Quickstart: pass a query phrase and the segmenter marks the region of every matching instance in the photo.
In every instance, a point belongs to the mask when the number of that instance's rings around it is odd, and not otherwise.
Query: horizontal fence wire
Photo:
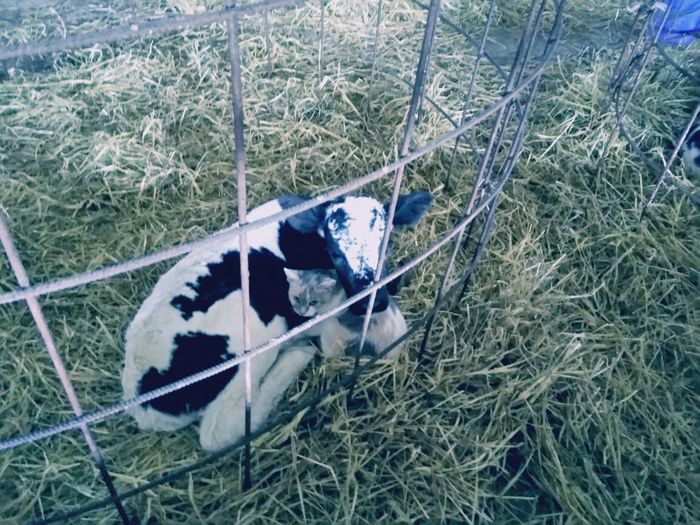
[[[494,223],[496,204],[522,150],[526,121],[543,73],[551,61],[561,32],[564,1],[552,0],[556,11],[545,49],[533,71],[523,79],[532,39],[521,54],[527,34],[533,39],[536,29],[531,20],[526,26],[511,71],[507,74],[483,49],[486,30],[482,42],[477,42],[459,26],[439,12],[439,0],[433,0],[429,7],[416,0],[410,1],[428,11],[423,45],[415,79],[411,85],[413,92],[399,158],[337,189],[325,192],[298,205],[252,222],[246,222],[245,180],[242,103],[236,26],[238,17],[301,5],[302,0],[268,0],[241,6],[228,5],[223,10],[139,22],[104,30],[0,48],[0,60],[69,50],[99,44],[150,38],[167,33],[222,21],[228,24],[234,116],[235,159],[238,185],[239,223],[200,240],[173,246],[117,264],[35,285],[20,281],[19,288],[0,294],[0,305],[21,301],[34,302],[40,296],[77,287],[119,275],[187,254],[193,250],[213,247],[238,239],[243,261],[247,252],[247,234],[257,228],[286,219],[354,191],[391,173],[395,173],[390,211],[395,208],[405,167],[453,140],[458,141],[465,133],[496,114],[496,121],[488,147],[495,145],[493,156],[487,151],[463,217],[443,237],[409,262],[384,277],[379,272],[373,284],[332,310],[251,349],[247,337],[242,355],[149,392],[91,412],[82,414],[48,428],[0,441],[0,451],[8,450],[78,428],[87,430],[89,425],[213,376],[242,363],[249,366],[253,358],[290,340],[368,296],[371,301],[363,324],[362,341],[366,334],[372,304],[378,290],[423,262],[449,243],[454,242],[453,252],[433,307],[401,337],[365,362],[356,361],[353,371],[331,386],[296,403],[292,412],[283,414],[254,432],[250,432],[250,412],[251,396],[246,393],[246,432],[243,440],[184,467],[179,468],[132,489],[117,493],[110,489],[110,496],[81,506],[66,513],[53,515],[37,522],[46,523],[62,521],[113,503],[120,509],[122,500],[184,475],[244,446],[249,454],[251,441],[338,391],[352,386],[363,371],[428,324],[446,301],[464,292],[484,250]],[[431,44],[438,18],[478,49],[478,56],[489,61],[504,80],[508,78],[504,95],[497,103],[466,120],[466,104],[458,125],[437,103],[431,103],[455,128],[424,145],[409,151],[415,118],[419,112],[424,89],[423,81],[428,69]],[[470,263],[458,281],[447,289],[447,282],[464,232],[485,211],[487,216]],[[508,121],[514,108],[520,120],[496,182],[489,179]],[[385,256],[391,230],[389,226],[382,242],[380,260]],[[481,198],[474,199],[483,182],[491,187]],[[322,73],[322,40],[319,49],[319,67]],[[546,0],[542,0],[541,8],[535,18],[539,21]],[[247,300],[244,309],[244,329],[249,305]],[[247,458],[246,477],[249,481],[250,457]],[[375,72],[376,48],[372,57],[372,71]],[[241,270],[242,281],[248,276],[243,264]],[[379,31],[380,1],[376,23]],[[246,376],[246,391],[251,387]]]
[[[409,152],[404,158],[396,160],[388,164],[336,189],[325,192],[304,202],[272,215],[245,224],[223,229],[203,239],[177,245],[157,251],[151,254],[95,270],[0,294],[0,305],[24,300],[28,297],[43,295],[80,286],[112,277],[184,255],[196,249],[204,249],[218,246],[221,242],[233,240],[243,231],[248,232],[265,225],[281,221],[359,189],[428,154],[434,151],[490,117],[519,96],[532,84],[547,67],[555,51],[551,48],[539,66],[513,90],[488,109],[482,111],[463,124],[421,147]]]
[[[266,218],[251,222],[244,227],[230,227],[210,235],[201,240],[176,245],[121,263],[45,283],[8,292],[0,293],[0,305],[23,300],[32,295],[37,296],[55,292],[102,280],[185,255],[193,250],[209,248],[224,240],[232,240],[242,231],[248,231],[275,222],[280,221],[356,190],[392,172],[400,165],[405,165],[433,151],[454,138],[459,138],[464,132],[485,120],[514,99],[522,116],[522,110],[517,97],[549,63],[552,56],[545,53],[540,68],[516,89],[495,105],[470,119],[462,121],[459,126],[433,99],[427,99],[456,128],[452,134],[444,135],[401,159],[339,188],[322,194],[315,198]],[[17,47],[17,56],[37,54],[32,46],[43,46],[56,45],[66,39],[47,39],[35,44],[25,44]],[[466,38],[468,42],[478,44],[461,28],[442,15],[439,18],[451,28]],[[497,71],[502,78],[507,78],[506,71],[485,51],[483,55]],[[238,14],[242,7],[214,13],[222,19]],[[277,2],[270,1],[244,6],[249,8],[275,4],[267,10],[277,7]],[[0,48],[0,60],[7,57],[3,53],[10,53],[11,48]],[[396,75],[387,73],[414,88],[412,83]],[[188,15],[182,18],[200,20],[203,15]],[[415,0],[410,0],[421,8],[428,9],[425,5]],[[191,23],[195,25],[203,25],[208,22]],[[289,2],[297,6],[302,1]]]
[[[112,44],[125,41],[132,41],[142,38],[153,38],[168,33],[181,31],[228,20],[235,16],[243,16],[261,13],[280,8],[288,8],[297,7],[304,4],[306,0],[265,0],[258,3],[249,4],[196,14],[175,16],[123,25],[108,29],[79,34],[69,35],[62,38],[49,38],[33,43],[19,44],[0,48],[0,60],[4,60],[29,56],[63,52],[99,44]]]

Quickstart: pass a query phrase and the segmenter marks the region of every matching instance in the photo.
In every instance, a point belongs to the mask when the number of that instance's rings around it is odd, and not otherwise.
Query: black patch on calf
[[[139,393],[144,394],[183,378],[229,360],[234,356],[228,353],[228,337],[221,335],[211,335],[200,332],[186,332],[188,333],[175,335],[170,367],[162,372],[152,366],[142,378],[139,384]],[[150,406],[157,410],[174,415],[199,411],[212,401],[237,373],[238,364],[231,368],[214,376],[166,395],[144,403],[145,406]]]
[[[380,217],[379,211],[376,209],[372,209],[372,217],[370,221],[370,230],[374,230],[374,229],[376,222]]]
[[[337,225],[337,229],[342,230],[347,229],[347,211],[341,208],[336,208],[328,217],[328,222],[335,222]]]
[[[252,252],[249,258],[250,276],[250,301],[258,316],[265,324],[269,324],[277,315],[284,317],[290,329],[302,323],[305,319],[294,312],[288,298],[289,285],[284,270],[284,262],[267,249]]]
[[[692,147],[700,148],[700,124],[698,127],[692,131],[690,133],[686,141],[687,144]]]
[[[250,287],[250,301],[258,316],[265,324],[269,324],[277,315],[285,317],[290,327],[297,326],[305,320],[293,311],[288,299],[288,283],[283,270],[284,262],[270,251],[265,249],[251,251],[249,255]],[[205,313],[216,303],[241,288],[240,273],[240,255],[238,251],[232,251],[224,254],[221,261],[206,265],[210,273],[198,277],[196,283],[188,283],[188,287],[197,293],[193,299],[180,294],[172,299],[171,305],[179,310],[183,319],[189,320],[196,311]],[[299,255],[303,258],[311,252],[307,243],[305,255]],[[303,253],[305,246],[297,240],[299,248]]]
[[[252,250],[248,256],[248,266],[250,270],[250,304],[262,322],[268,324],[278,315],[285,318],[290,329],[308,320],[296,313],[289,302],[289,284],[283,269],[285,265],[283,260],[266,248],[260,250]],[[207,312],[216,302],[241,289],[241,257],[238,251],[224,253],[222,260],[208,265],[209,273],[198,277],[196,283],[186,284],[198,294],[192,299],[183,295],[174,297],[170,304],[179,310],[183,320],[191,319],[195,312]],[[308,244],[305,246],[297,240],[299,249],[307,255],[313,255]],[[234,323],[243,321],[232,319]],[[328,267],[332,267],[329,260]]]
[[[420,220],[432,203],[432,195],[428,192],[421,191],[399,196],[393,219],[393,225],[398,227],[405,226],[410,226],[415,224]],[[388,203],[384,208],[388,214]]]
[[[224,253],[220,262],[211,263],[207,265],[209,273],[198,277],[196,283],[188,283],[187,286],[197,293],[193,299],[183,295],[176,296],[171,301],[171,305],[180,311],[183,319],[189,320],[196,311],[205,312],[218,301],[224,298],[233,292],[241,288],[240,271],[240,251],[232,251]],[[249,266],[253,266],[252,260],[254,251],[249,255]]]
[[[323,220],[327,204],[321,204],[310,209],[299,213],[288,218],[287,222],[300,232],[305,233],[311,233],[315,232]],[[309,198],[296,195],[284,195],[276,199],[283,209],[288,209],[298,205],[309,200]]]
[[[294,269],[332,269],[333,265],[329,256],[325,239],[320,236],[315,232],[307,233],[301,233],[290,225],[287,220],[280,226],[278,237],[278,244],[286,260],[285,266]]]

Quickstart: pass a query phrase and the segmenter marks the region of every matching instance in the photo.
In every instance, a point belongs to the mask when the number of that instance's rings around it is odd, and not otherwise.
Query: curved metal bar
[[[360,364],[358,368],[335,383],[315,394],[309,394],[295,405],[294,409],[290,412],[281,414],[253,433],[248,437],[239,442],[207,455],[185,466],[176,468],[137,487],[119,493],[114,497],[107,497],[88,503],[68,512],[52,515],[45,519],[32,522],[33,525],[42,525],[64,521],[94,510],[107,506],[116,499],[123,500],[135,496],[158,486],[182,477],[222,458],[240,449],[258,437],[284,424],[291,422],[295,416],[305,410],[312,408],[329,396],[347,388],[356,381],[363,372],[413,335],[424,325],[428,316],[435,313],[431,311],[410,326],[407,332],[380,352]],[[448,300],[457,294],[463,283],[463,278],[452,286],[448,292],[443,296],[443,302]]]
[[[223,241],[229,241],[236,238],[242,230],[248,232],[264,225],[283,220],[356,190],[391,173],[401,166],[404,166],[437,149],[490,117],[514,100],[534,82],[548,65],[553,55],[552,49],[538,67],[515,89],[499,100],[499,102],[479,113],[460,126],[423,146],[412,151],[405,157],[392,162],[357,179],[350,183],[312,198],[300,204],[262,219],[220,230],[202,240],[188,242],[160,250],[148,255],[136,258],[99,269],[0,294],[0,305],[24,300],[28,297],[43,295],[102,280],[184,255],[195,249],[202,249],[217,246]]]
[[[296,7],[303,4],[306,0],[265,0],[258,3],[250,4],[192,15],[183,15],[153,20],[139,24],[123,25],[108,29],[72,35],[62,38],[48,38],[32,43],[0,48],[0,61],[24,56],[39,55],[57,52],[63,52],[99,44],[136,40],[140,38],[153,38],[171,32],[180,31],[227,20],[235,16],[242,16],[265,12],[278,8],[287,7]]]
[[[293,408],[290,413],[280,415],[244,439],[219,451],[211,453],[189,465],[181,467],[132,489],[119,493],[117,497],[123,500],[183,476],[225,456],[241,448],[261,435],[281,425],[289,422],[299,413],[316,405],[331,394],[347,388],[356,381],[360,374],[421,329],[443,304],[459,294],[473,272],[466,272],[463,276],[447,290],[429,312],[409,327],[408,331],[384,349],[361,364],[348,375],[316,394],[309,394]],[[449,234],[427,251],[374,285],[379,287],[384,281],[389,282],[422,262],[453,239],[464,227],[469,219],[468,216],[453,228]],[[101,500],[95,501],[63,514],[58,514],[36,523],[46,524],[65,520],[108,505],[114,498],[106,497]],[[491,192],[473,215],[471,220],[488,208],[493,208],[509,177],[502,177],[495,185]],[[303,325],[310,327],[345,308],[345,304],[350,304],[369,294],[366,290],[327,314]],[[470,266],[472,271],[476,264],[473,260]],[[494,214],[489,210],[489,217]]]
[[[455,239],[459,239],[478,216],[488,210],[488,215],[481,237],[481,242],[467,272],[447,291],[443,282],[438,299],[429,313],[411,327],[408,332],[367,362],[356,366],[352,373],[318,394],[308,396],[289,413],[276,418],[255,433],[246,432],[246,437],[241,442],[130,490],[82,506],[65,514],[51,516],[42,522],[47,523],[66,519],[129,497],[181,476],[243,446],[249,450],[251,440],[288,420],[299,412],[316,404],[333,392],[353,385],[360,373],[424,326],[442,304],[460,290],[470,277],[484,249],[493,224],[496,203],[509,177],[520,150],[528,112],[542,74],[553,57],[552,35],[561,33],[561,11],[565,2],[556,3],[558,10],[548,44],[540,62],[529,76],[522,80],[525,64],[519,65],[516,57],[505,94],[498,102],[458,125],[436,102],[427,99],[455,128],[423,146],[409,152],[410,136],[417,110],[416,101],[421,99],[422,85],[421,80],[426,73],[430,50],[425,41],[432,38],[438,13],[438,0],[432,0],[425,37],[415,81],[412,86],[414,92],[399,159],[365,175],[342,187],[325,193],[290,209],[247,224],[245,194],[239,196],[240,224],[220,231],[202,240],[171,247],[143,257],[35,286],[20,282],[20,289],[0,294],[0,304],[24,300],[35,303],[38,296],[87,284],[183,255],[194,249],[211,246],[238,238],[244,252],[247,233],[262,226],[285,219],[362,187],[396,171],[392,201],[394,208],[403,171],[407,165],[457,138],[478,124],[496,114],[498,122],[505,115],[504,128],[514,105],[522,118],[506,162],[508,168],[502,170],[488,195],[470,204],[463,218],[438,241],[412,260],[336,308],[254,348],[243,355],[150,392],[74,418],[45,429],[0,442],[0,451],[31,443],[76,428],[82,428],[122,412],[130,407],[155,399],[222,372],[280,345],[368,296],[374,297],[377,290],[423,262]],[[152,37],[171,31],[222,20],[228,21],[230,30],[238,16],[301,4],[300,0],[268,0],[263,2],[185,17],[175,17],[147,22],[139,26],[122,27],[59,39],[47,39],[37,43],[0,49],[0,59],[44,52],[63,51],[85,46],[85,42],[101,43]],[[241,107],[240,78],[233,78],[234,112],[238,132],[242,127],[242,112],[237,120],[236,108]],[[239,156],[244,154],[236,132],[236,153],[239,181],[246,180]],[[440,16],[441,20],[474,45],[473,39],[446,17]],[[485,53],[481,53],[505,80],[506,75],[502,68]],[[523,109],[520,97],[524,92],[530,95]],[[389,235],[388,230],[381,249],[384,253]],[[485,156],[482,162],[485,167],[490,161]],[[418,0],[411,1],[426,9]],[[214,18],[207,22],[206,16]]]

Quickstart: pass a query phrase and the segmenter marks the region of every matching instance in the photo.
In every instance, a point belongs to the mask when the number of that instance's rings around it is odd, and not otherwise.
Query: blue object
[[[678,46],[686,46],[691,44],[700,38],[700,0],[670,0],[669,2],[665,2],[666,8],[670,9],[670,13],[660,33],[659,38],[660,43]],[[663,20],[665,14],[663,9],[657,9],[652,16],[649,26],[649,31],[652,38],[657,32]]]

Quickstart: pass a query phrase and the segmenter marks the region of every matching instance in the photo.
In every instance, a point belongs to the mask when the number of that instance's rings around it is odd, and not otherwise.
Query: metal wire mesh
[[[43,440],[73,429],[80,429],[92,457],[106,484],[109,495],[65,513],[58,512],[40,521],[46,523],[65,520],[113,503],[124,523],[130,522],[122,501],[199,468],[244,446],[244,488],[252,483],[250,442],[256,437],[280,425],[339,390],[351,391],[358,376],[378,359],[423,329],[419,358],[426,353],[435,316],[448,301],[463,294],[483,254],[493,228],[498,200],[522,152],[527,121],[541,77],[551,59],[561,31],[565,0],[531,0],[528,13],[510,69],[504,69],[484,50],[497,1],[492,0],[478,40],[440,11],[440,0],[433,0],[427,5],[411,0],[427,11],[419,57],[411,84],[412,92],[397,159],[347,184],[264,219],[247,222],[245,121],[243,107],[242,60],[239,42],[239,26],[250,14],[263,13],[268,72],[275,73],[269,55],[272,46],[269,15],[273,9],[303,7],[302,0],[268,0],[238,6],[229,1],[221,10],[150,20],[139,20],[127,25],[0,48],[0,61],[48,53],[63,52],[96,44],[142,39],[223,21],[227,27],[235,159],[239,222],[204,239],[167,248],[148,255],[90,271],[41,283],[30,283],[6,219],[0,213],[0,238],[19,287],[0,294],[0,305],[26,301],[75,415],[70,420],[0,441],[0,452]],[[242,322],[245,350],[240,356],[147,393],[89,412],[84,412],[39,306],[39,298],[52,293],[82,286],[178,257],[195,250],[215,247],[224,240],[239,239],[241,258],[241,280],[244,306]],[[377,274],[374,284],[336,308],[262,344],[251,347],[248,314],[250,303],[248,256],[248,234],[263,225],[283,220],[392,174],[393,179],[387,224],[391,224],[407,165],[453,142],[445,185],[449,190],[459,141],[467,141],[480,165],[459,220],[427,250],[387,275]],[[408,332],[366,362],[360,362],[358,352],[353,371],[321,392],[310,394],[295,404],[294,411],[271,419],[262,429],[251,433],[250,417],[253,402],[250,371],[251,359],[278,346],[368,296],[370,304],[363,320],[360,349],[364,346],[376,291],[450,244],[452,248],[430,311],[410,326]],[[245,376],[246,436],[242,441],[130,490],[118,491],[89,426],[140,404],[142,404],[242,364]],[[472,73],[466,84],[464,101],[459,122],[454,121],[445,110],[425,94],[426,79],[430,73],[432,48],[438,23],[459,34],[477,51]],[[503,81],[502,95],[498,102],[469,116],[478,71],[487,63]],[[421,146],[411,147],[425,100],[451,123],[453,129]],[[383,3],[377,0],[373,42],[370,56],[371,70],[366,108],[371,105],[373,81],[381,69],[377,61]],[[546,5],[552,6],[553,16],[543,54],[532,60],[533,41],[540,30]],[[319,82],[324,76],[325,2],[321,0],[318,48]],[[492,118],[493,122],[482,154],[471,131]],[[458,253],[470,247],[469,263],[455,283],[449,284],[457,265]],[[378,269],[383,267],[392,230],[388,227],[382,240]]]
[[[628,33],[610,82],[609,93],[614,116],[614,127],[604,147],[601,157],[601,162],[607,155],[611,145],[619,133],[630,146],[634,152],[657,176],[654,186],[645,201],[642,214],[657,197],[662,186],[669,185],[672,190],[686,197],[696,205],[700,205],[700,195],[696,187],[681,182],[676,178],[671,176],[671,170],[684,144],[697,120],[700,104],[696,105],[691,111],[688,122],[676,138],[670,156],[661,163],[653,160],[631,133],[626,123],[634,120],[634,101],[649,65],[653,63],[656,68],[673,67],[687,83],[698,85],[700,78],[694,71],[681,65],[669,54],[660,38],[666,24],[671,18],[671,3],[645,2],[637,8],[636,15]],[[660,12],[658,27],[653,27],[653,17]],[[697,42],[691,46],[697,49]]]

